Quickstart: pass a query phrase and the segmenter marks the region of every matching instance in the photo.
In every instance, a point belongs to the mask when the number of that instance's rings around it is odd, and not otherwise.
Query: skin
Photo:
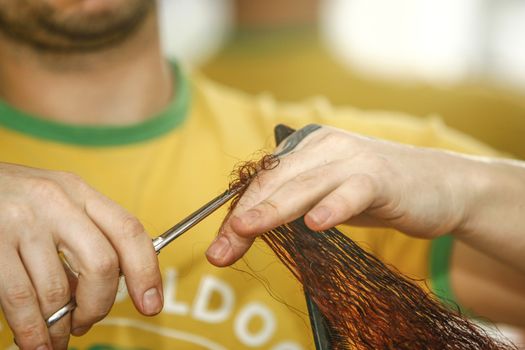
[[[293,149],[281,155],[282,161],[276,170],[260,173],[260,180],[252,185],[208,252],[209,261],[219,266],[229,265],[242,256],[259,233],[304,213],[311,228],[322,229],[341,222],[393,226],[413,235],[430,238],[448,231],[455,233],[478,257],[474,264],[460,253],[453,270],[468,277],[476,276],[477,287],[502,283],[517,296],[523,295],[523,234],[519,231],[524,204],[523,164],[503,161],[471,158],[442,152],[413,148],[366,138],[330,128],[324,127],[312,132],[306,132]],[[158,313],[162,306],[162,289],[158,264],[150,239],[137,219],[75,175],[0,163],[0,304],[21,349],[66,349],[70,332],[79,336],[106,315],[114,301],[119,271],[125,274],[129,292],[139,312],[148,315]],[[33,37],[39,40],[38,46],[23,36],[18,38],[12,33],[0,35],[0,93],[3,99],[19,109],[49,119],[73,124],[126,125],[147,119],[165,106],[173,94],[171,76],[160,50],[154,10],[150,12],[135,26],[117,38],[106,28],[112,28],[114,18],[125,22],[121,15],[136,13],[127,6],[138,6],[139,1],[117,0],[0,0],[0,14],[10,13],[10,20],[27,21],[32,9],[49,8],[61,26],[80,23],[74,30],[89,30],[84,43],[36,27]],[[79,277],[76,293],[79,306],[74,312],[49,329],[45,329],[44,318],[68,301],[72,287],[57,255],[57,250],[62,252]],[[518,319],[525,309],[512,304],[512,309],[497,306],[494,311],[500,319]],[[454,285],[458,292],[466,290],[473,284],[464,282]],[[479,271],[479,262],[488,264],[488,272]],[[89,23],[97,23],[96,28],[80,28]],[[489,259],[496,261],[501,271],[495,270]],[[480,304],[484,301],[488,295],[480,295]],[[438,165],[450,164],[445,171]]]
[[[70,334],[81,335],[109,312],[115,298],[120,272],[124,273],[130,295],[138,311],[147,316],[159,313],[163,304],[162,285],[158,262],[149,237],[138,220],[123,208],[94,190],[80,178],[71,174],[0,163],[0,304],[20,349],[66,349]],[[173,96],[171,73],[160,49],[155,13],[150,0],[30,0],[20,1],[0,0],[0,94],[3,99],[20,110],[53,120],[74,124],[109,125],[125,125],[145,120],[163,108]],[[75,311],[48,329],[43,322],[45,318],[69,301],[72,289],[56,250],[62,253],[79,277],[75,292],[78,305]],[[44,7],[58,30],[49,33],[45,27],[31,27],[19,37],[5,31],[6,21],[13,25],[17,23],[34,23]],[[68,32],[90,32],[84,39],[68,39]],[[146,8],[146,12],[137,23],[136,12]],[[127,33],[120,32],[118,39],[111,33],[127,27]]]
[[[71,51],[44,49],[32,46],[24,39],[16,40],[0,31],[0,94],[5,101],[25,112],[55,121],[86,125],[123,125],[141,122],[160,111],[168,104],[174,92],[171,71],[161,52],[155,11],[151,8],[141,22],[128,32],[128,38],[112,41],[112,45],[94,46],[89,50],[84,47],[94,44],[88,39],[89,45],[79,44],[79,39],[73,40]],[[134,11],[123,11],[137,1],[117,0],[28,0],[20,1],[0,0],[0,13],[11,11],[19,14],[18,7],[25,5],[38,7],[41,2],[53,6],[56,12],[67,18],[66,14],[70,14],[75,19],[85,16],[89,19],[101,17],[111,22],[112,18],[109,14]],[[44,29],[35,28],[35,36],[46,38],[45,33],[41,33]],[[56,39],[53,35],[49,39],[50,46]],[[21,16],[20,21],[27,21],[26,16]],[[150,4],[152,0],[141,0]]]
[[[488,159],[471,158],[450,153],[421,149],[364,137],[328,127],[318,128],[307,127],[307,132],[300,130],[290,136],[276,152],[281,161],[278,168],[259,173],[258,179],[247,191],[239,203],[240,210],[235,210],[227,224],[224,234],[231,233],[241,236],[257,235],[283,223],[305,215],[306,224],[313,230],[323,230],[342,223],[372,226],[393,227],[413,236],[431,239],[451,232],[466,240],[473,235],[480,235],[488,241],[485,247],[478,236],[470,241],[491,253],[490,245],[495,243],[488,232],[480,234],[477,230],[486,228],[492,220],[496,221],[493,213],[487,220],[480,209],[475,210],[475,203],[482,201],[476,193],[487,191],[488,179],[475,175],[475,169],[492,162]],[[493,255],[525,272],[525,260],[519,257],[522,246],[514,248],[509,245],[508,250]],[[457,167],[462,177],[456,177],[454,172],[443,172],[436,180],[434,164],[439,161]],[[229,264],[241,256],[233,250],[230,254],[221,255],[224,264]],[[511,184],[521,190],[525,192],[525,185],[518,176]],[[474,190],[464,184],[466,172],[470,173]],[[516,240],[525,242],[519,229],[513,229]],[[412,193],[419,190],[425,195],[405,197],[404,193]],[[516,162],[517,168],[525,177],[525,166]],[[296,202],[283,200],[291,197],[297,198]],[[319,183],[318,178],[330,179]],[[515,216],[519,217],[520,211],[516,209]],[[324,153],[326,149],[332,149],[329,154]],[[324,159],[321,167],[318,159]],[[398,177],[402,181],[392,181]],[[344,168],[344,172],[336,171]]]
[[[523,233],[525,202],[525,164],[517,161],[466,156],[454,153],[413,147],[369,138],[328,127],[323,127],[309,132],[299,131],[289,137],[297,139],[276,149],[281,164],[274,169],[260,172],[257,181],[252,182],[207,252],[208,261],[217,266],[227,266],[238,260],[249,248],[257,236],[272,228],[305,215],[305,222],[312,230],[323,230],[342,223],[364,226],[392,227],[412,236],[429,239],[451,233],[459,240],[455,245],[452,260],[452,279],[454,291],[460,303],[469,309],[492,320],[525,327],[525,237]],[[289,144],[296,146],[291,150]]]

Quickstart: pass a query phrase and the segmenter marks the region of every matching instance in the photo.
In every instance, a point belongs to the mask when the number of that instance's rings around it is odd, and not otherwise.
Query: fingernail
[[[162,308],[162,303],[161,299],[160,294],[156,288],[151,288],[144,293],[143,298],[143,310],[146,314],[151,315],[156,314],[160,312]]]
[[[206,253],[208,256],[214,259],[220,259],[228,250],[230,246],[229,240],[225,237],[218,237],[220,238],[216,239],[208,249]]]
[[[35,350],[49,350],[49,347],[46,345],[41,345]]]
[[[260,216],[260,212],[258,210],[254,210],[252,209],[239,216],[239,218],[242,222],[243,224],[247,226],[251,226],[258,220]]]
[[[321,225],[326,222],[331,215],[331,211],[326,207],[322,206],[320,207],[314,208],[313,210],[309,212],[308,216],[312,219],[312,221],[318,225]]]

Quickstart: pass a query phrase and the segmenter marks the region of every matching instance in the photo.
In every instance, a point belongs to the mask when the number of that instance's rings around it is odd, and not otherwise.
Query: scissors
[[[152,240],[152,243],[156,253],[159,254],[162,248],[163,248],[176,239],[230,200],[244,188],[243,186],[239,186],[227,190],[210,201],[181,221],[162,234]],[[48,328],[50,327],[76,308],[76,302],[73,296],[70,301],[46,319],[46,324]]]
[[[153,246],[158,255],[163,248],[197,224],[212,213],[230,200],[244,188],[242,185],[237,187],[227,190],[207,203],[184,219],[172,227],[162,234],[152,240]],[[325,320],[318,307],[305,290],[305,297],[312,329],[315,345],[317,350],[326,350],[331,348],[326,320]],[[69,302],[46,319],[47,328],[51,326],[76,308],[76,302],[74,296]],[[286,138],[296,131],[282,124],[278,124],[274,129],[274,135],[277,146]]]

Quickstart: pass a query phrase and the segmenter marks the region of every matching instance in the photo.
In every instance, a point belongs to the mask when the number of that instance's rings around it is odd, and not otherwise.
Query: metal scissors
[[[172,227],[162,234],[152,240],[153,245],[156,252],[160,253],[161,249],[183,234],[212,213],[231,199],[243,189],[243,185],[239,187],[227,190],[207,203],[184,219]],[[309,294],[305,291],[305,297],[312,329],[315,345],[317,350],[326,350],[331,348],[329,334],[326,321],[315,303],[311,298]],[[69,302],[46,319],[47,328],[51,326],[70,312],[76,308],[76,302],[74,296]],[[274,129],[274,135],[277,146],[287,137],[296,131],[282,124],[278,124]]]
[[[159,254],[162,249],[174,240],[179,237],[231,199],[243,189],[243,185],[238,187],[224,191],[224,192],[210,201],[181,221],[162,234],[152,240],[155,251]],[[74,296],[70,301],[46,319],[47,328],[51,326],[76,308],[76,303]]]

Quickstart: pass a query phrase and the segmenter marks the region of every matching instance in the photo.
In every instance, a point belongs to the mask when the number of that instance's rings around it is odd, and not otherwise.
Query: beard
[[[129,37],[136,31],[155,7],[155,0],[0,0],[0,30],[10,39],[40,51],[60,53],[75,53],[89,51],[96,51],[115,46]]]

